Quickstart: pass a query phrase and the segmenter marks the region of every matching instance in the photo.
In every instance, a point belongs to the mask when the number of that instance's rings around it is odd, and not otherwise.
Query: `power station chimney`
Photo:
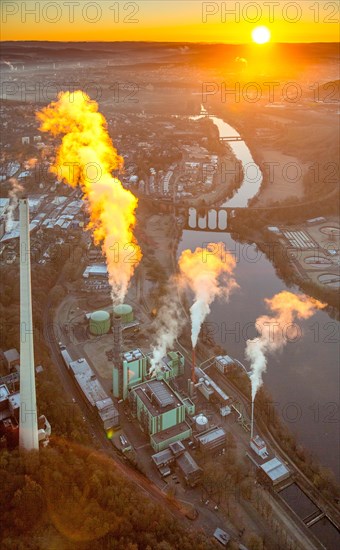
[[[254,399],[252,400],[251,409],[251,439],[253,439],[254,423]]]
[[[114,374],[114,396],[119,398],[119,399],[123,398],[124,394],[123,366],[122,359],[122,330],[121,317],[114,314],[113,319],[113,352]]]
[[[35,378],[33,335],[31,282],[30,247],[29,220],[29,209],[28,198],[19,199],[20,229],[20,408],[19,431],[19,448],[27,450],[39,450]]]

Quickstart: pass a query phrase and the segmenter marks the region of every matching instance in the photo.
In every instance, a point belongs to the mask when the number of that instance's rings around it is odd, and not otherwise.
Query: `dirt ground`
[[[261,150],[263,161],[263,166],[266,170],[268,175],[268,182],[261,191],[258,198],[258,206],[266,206],[276,201],[283,201],[291,197],[301,198],[304,196],[303,179],[308,169],[308,165],[303,163],[296,158],[270,148]]]

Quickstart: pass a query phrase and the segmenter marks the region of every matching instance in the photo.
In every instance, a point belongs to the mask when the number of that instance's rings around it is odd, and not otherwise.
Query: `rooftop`
[[[151,438],[156,444],[162,443],[163,442],[174,437],[181,435],[182,433],[190,431],[191,429],[187,422],[183,422],[181,423],[176,425],[172,427],[152,435]]]
[[[267,462],[260,466],[263,471],[268,475],[273,482],[277,482],[289,476],[290,473],[288,469],[279,459],[275,457]]]
[[[200,444],[205,445],[212,443],[221,438],[225,438],[226,434],[226,433],[223,428],[219,427],[217,427],[203,434],[199,435],[196,436],[197,440],[199,440]]]
[[[134,390],[138,396],[142,401],[152,416],[157,416],[175,408],[184,405],[174,393],[169,385],[164,381],[155,380],[154,378],[135,387]]]
[[[13,348],[4,352],[5,357],[8,362],[10,362],[20,360],[20,356],[17,350],[18,349]]]
[[[96,376],[84,358],[82,358],[77,360],[70,363],[70,367],[73,372],[76,379],[81,389],[90,403],[94,406],[97,401],[101,401],[106,399],[107,395],[101,385]]]
[[[127,352],[123,353],[123,360],[130,362],[138,360],[145,357],[142,351],[138,348],[137,349]]]
[[[181,469],[185,476],[187,476],[194,473],[202,471],[188,451],[186,451],[178,457],[177,458],[177,463],[180,469]]]
[[[260,449],[265,448],[266,446],[265,441],[261,439],[259,435],[256,435],[252,440],[253,443]]]

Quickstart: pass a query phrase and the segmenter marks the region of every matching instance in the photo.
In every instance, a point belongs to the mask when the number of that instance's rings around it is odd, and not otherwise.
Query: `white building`
[[[250,446],[258,456],[259,456],[263,459],[267,458],[269,456],[267,451],[265,442],[257,435],[255,437],[250,440]]]

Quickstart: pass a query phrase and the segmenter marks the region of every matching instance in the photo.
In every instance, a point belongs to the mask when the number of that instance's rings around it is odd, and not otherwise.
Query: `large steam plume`
[[[17,207],[20,194],[24,189],[22,185],[18,181],[16,178],[10,178],[9,183],[10,181],[11,187],[9,194],[10,202],[6,214],[6,222],[5,226],[6,232],[10,232],[13,228],[14,213]]]
[[[193,253],[189,250],[183,251],[179,259],[180,279],[182,286],[190,288],[194,293],[195,298],[193,304],[190,309],[191,321],[191,339],[193,348],[195,349],[203,321],[210,312],[210,305],[216,297],[221,297],[228,300],[231,291],[239,286],[231,275],[236,265],[235,259],[229,252],[225,251],[223,243],[209,243],[205,249],[198,247]]]
[[[157,332],[156,330],[155,344],[152,348],[152,353],[150,373],[156,373],[162,359],[166,354],[168,349],[172,349],[175,341],[186,323],[186,319],[183,314],[182,307],[179,301],[178,295],[175,287],[176,283],[176,279],[175,277],[170,280],[167,293],[163,303],[159,309],[156,320]]]
[[[261,316],[256,320],[255,325],[260,335],[258,338],[247,341],[245,354],[247,359],[251,361],[251,372],[250,377],[252,389],[252,401],[254,401],[257,392],[262,383],[262,375],[266,371],[267,363],[267,355],[281,350],[287,342],[287,329],[292,326],[296,319],[307,319],[313,315],[316,311],[325,307],[327,305],[305,295],[296,295],[287,291],[282,291],[270,299],[265,299],[265,302],[269,309],[273,312],[272,316],[265,315]]]
[[[92,230],[95,244],[101,244],[107,263],[113,303],[123,303],[131,277],[142,256],[133,233],[135,222],[135,212],[138,201],[132,193],[124,188],[119,180],[111,175],[112,170],[119,168],[122,164],[122,159],[117,153],[108,134],[106,121],[103,115],[98,112],[98,104],[81,91],[60,93],[57,101],[52,103],[36,115],[41,122],[40,130],[50,133],[54,136],[63,136],[52,171],[73,187],[80,186],[83,192],[90,215],[88,229]]]

